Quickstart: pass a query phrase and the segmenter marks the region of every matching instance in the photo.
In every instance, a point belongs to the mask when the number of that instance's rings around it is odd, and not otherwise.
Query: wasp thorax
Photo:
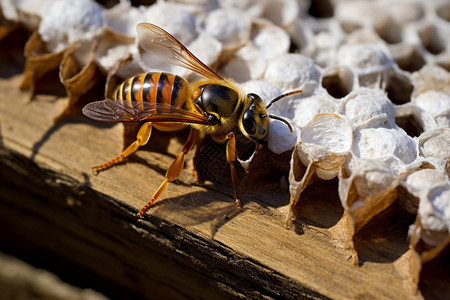
[[[261,98],[257,95],[252,93],[247,95],[247,96],[250,101],[248,106],[244,113],[241,121],[239,125],[241,130],[243,134],[261,144],[265,143],[268,132],[269,124],[269,119],[265,107]]]
[[[218,120],[222,117],[228,117],[232,115],[236,108],[238,101],[239,94],[234,90],[227,86],[219,84],[207,84],[200,86],[201,93],[199,97],[195,102],[198,105],[209,115],[214,115]]]

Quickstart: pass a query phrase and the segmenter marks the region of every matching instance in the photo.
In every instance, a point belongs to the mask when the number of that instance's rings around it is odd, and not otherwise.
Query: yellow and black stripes
[[[174,78],[175,80],[175,75],[173,75],[165,73],[161,73],[157,87],[157,94],[156,99],[157,103],[165,104],[169,104],[172,105],[172,97],[173,93],[172,93]],[[175,93],[176,95],[176,90]]]
[[[151,103],[155,103],[157,99],[157,87],[161,73],[146,73],[145,75],[144,73],[143,86],[142,92],[143,94],[142,99]]]
[[[117,88],[113,94],[113,100],[121,102],[121,104],[128,107],[132,106],[132,100],[141,103],[145,102],[167,104],[178,108],[182,108],[187,98],[188,98],[189,86],[188,82],[180,76],[167,73],[155,73],[151,72],[135,76],[130,78],[124,82]],[[143,109],[143,104],[140,108]]]

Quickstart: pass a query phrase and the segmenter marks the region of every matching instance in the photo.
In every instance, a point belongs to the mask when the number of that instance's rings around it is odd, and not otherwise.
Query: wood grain
[[[406,226],[398,220],[399,227],[384,238],[377,236],[359,243],[358,248],[362,265],[356,268],[331,244],[329,230],[337,224],[342,214],[337,195],[337,180],[317,182],[305,191],[298,220],[290,231],[283,228],[285,206],[289,203],[288,191],[270,190],[243,194],[244,207],[235,209],[231,187],[218,184],[195,185],[191,175],[193,154],[189,156],[187,169],[177,182],[169,184],[161,199],[146,215],[144,220],[138,220],[135,215],[163,180],[165,171],[182,145],[175,139],[170,139],[167,152],[157,152],[158,145],[150,146],[127,161],[94,176],[89,167],[107,161],[122,151],[123,126],[119,124],[104,124],[91,121],[80,114],[70,116],[55,125],[52,120],[64,109],[66,98],[51,94],[39,95],[30,103],[18,87],[23,77],[19,74],[0,80],[0,123],[1,137],[0,158],[1,200],[0,204],[1,248],[26,258],[80,285],[96,289],[113,298],[194,298],[198,299],[241,298],[266,298],[405,299],[413,297],[403,284],[402,277],[394,263],[407,253]],[[433,290],[434,278],[421,288],[424,295]],[[439,292],[429,295],[450,295],[442,283]],[[160,141],[157,133],[150,143]]]

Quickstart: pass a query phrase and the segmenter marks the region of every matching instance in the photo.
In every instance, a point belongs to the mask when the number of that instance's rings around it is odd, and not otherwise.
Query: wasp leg
[[[140,128],[137,134],[136,140],[129,146],[120,155],[108,162],[104,164],[97,166],[92,167],[92,170],[95,174],[114,165],[121,161],[125,158],[133,153],[141,146],[146,145],[149,140],[151,135],[152,129],[152,122],[145,122]]]
[[[166,187],[168,182],[176,180],[179,176],[184,166],[184,157],[189,151],[192,147],[195,141],[197,133],[195,129],[191,128],[191,130],[188,139],[185,144],[182,150],[178,156],[174,161],[166,172],[165,179],[157,190],[153,195],[151,200],[144,206],[141,209],[138,213],[138,217],[142,218],[146,210],[150,208],[157,200]]]
[[[234,163],[236,159],[236,145],[235,136],[234,132],[230,132],[228,135],[228,140],[226,150],[227,162],[229,163],[230,167],[231,174],[231,178],[233,185],[235,196],[235,206],[241,206],[241,202],[240,198],[239,187],[237,180],[236,172]]]

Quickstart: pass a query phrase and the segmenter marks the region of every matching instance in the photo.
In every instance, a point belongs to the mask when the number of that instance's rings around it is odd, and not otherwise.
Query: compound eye
[[[245,113],[243,117],[243,126],[246,132],[250,135],[254,135],[256,132],[256,122],[254,116],[254,106],[252,105]]]

